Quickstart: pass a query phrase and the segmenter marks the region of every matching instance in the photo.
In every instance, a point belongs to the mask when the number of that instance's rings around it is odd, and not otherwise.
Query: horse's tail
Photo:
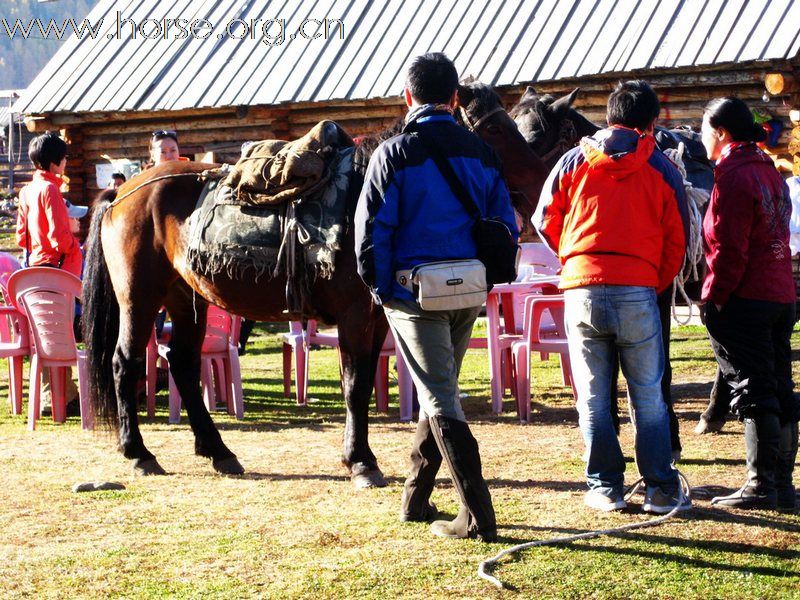
[[[112,362],[119,333],[119,305],[113,289],[101,242],[101,227],[103,218],[116,194],[114,190],[106,190],[99,197],[92,212],[90,229],[86,244],[87,251],[85,260],[82,295],[82,324],[89,374],[89,393],[90,401],[96,420],[115,432],[118,428],[118,411]]]

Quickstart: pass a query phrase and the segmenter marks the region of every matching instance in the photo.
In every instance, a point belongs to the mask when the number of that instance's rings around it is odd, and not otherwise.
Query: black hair
[[[735,97],[721,97],[713,100],[706,105],[704,113],[708,114],[710,125],[715,129],[722,127],[730,133],[734,141],[745,142],[760,142],[766,140],[767,134],[761,125],[755,122],[752,112],[744,101]]]
[[[648,128],[660,114],[660,104],[656,93],[646,81],[640,80],[633,80],[619,83],[609,96],[607,107],[607,120],[609,125],[620,125],[642,131]]]
[[[123,183],[127,181],[126,177],[123,173],[119,172],[114,172],[116,173],[112,173],[111,178],[114,179],[122,179]]]
[[[415,58],[408,67],[406,84],[412,96],[417,102],[425,104],[432,103],[441,104],[449,102],[458,87],[458,74],[454,64],[444,53],[425,53]]]
[[[67,156],[67,143],[54,132],[46,131],[45,133],[36,137],[31,140],[28,153],[31,160],[37,168],[45,171],[49,170],[51,164],[58,164]]]
[[[164,139],[172,139],[178,145],[178,136],[177,131],[173,130],[157,130],[152,133],[149,145],[150,150],[152,150],[154,146],[154,143],[160,141]]]

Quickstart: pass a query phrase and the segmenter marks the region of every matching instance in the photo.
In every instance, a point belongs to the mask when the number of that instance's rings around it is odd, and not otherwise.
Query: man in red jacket
[[[684,260],[686,232],[686,201],[682,179],[676,168],[656,147],[653,130],[660,108],[656,93],[643,80],[620,83],[608,98],[608,127],[581,141],[580,146],[562,156],[545,184],[533,222],[545,242],[557,254],[563,266],[560,287],[565,290],[565,315],[574,380],[578,397],[579,422],[586,446],[588,491],[584,504],[603,511],[624,509],[623,488],[625,462],[617,438],[610,411],[614,357],[618,352],[627,382],[635,429],[636,462],[647,486],[644,511],[662,514],[692,506],[680,491],[677,473],[672,467],[668,414],[660,386],[665,363],[656,293],[668,287]]]

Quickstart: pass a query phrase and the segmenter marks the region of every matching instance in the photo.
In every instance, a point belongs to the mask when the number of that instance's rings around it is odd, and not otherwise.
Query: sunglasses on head
[[[152,133],[152,140],[155,141],[161,140],[167,138],[173,139],[177,143],[178,139],[176,131],[172,130],[157,130]]]

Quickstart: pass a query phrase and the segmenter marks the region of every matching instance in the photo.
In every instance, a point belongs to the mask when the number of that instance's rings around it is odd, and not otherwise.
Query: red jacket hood
[[[639,171],[649,160],[656,146],[655,138],[649,134],[642,134],[636,130],[618,126],[614,126],[599,131],[590,137],[584,137],[581,141],[581,151],[591,167],[604,170],[614,179],[619,180]]]

